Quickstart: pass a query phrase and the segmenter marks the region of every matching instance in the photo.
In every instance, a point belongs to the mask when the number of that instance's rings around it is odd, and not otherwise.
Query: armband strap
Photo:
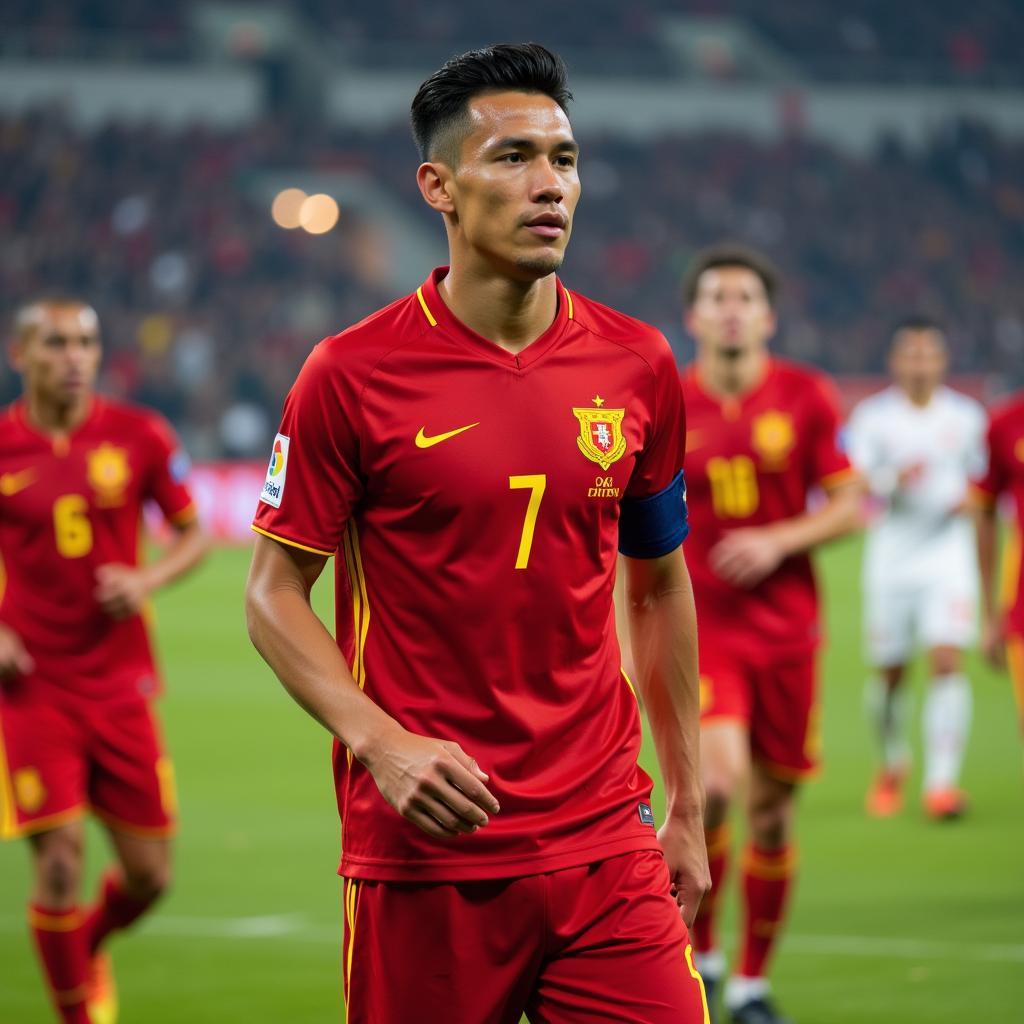
[[[625,498],[621,504],[618,547],[621,554],[635,558],[656,558],[674,551],[685,539],[689,533],[684,472],[680,470],[666,488],[658,493],[641,498]]]

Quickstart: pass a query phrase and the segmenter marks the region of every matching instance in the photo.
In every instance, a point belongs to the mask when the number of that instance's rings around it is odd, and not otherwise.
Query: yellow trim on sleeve
[[[197,518],[198,512],[197,508],[194,502],[190,502],[187,506],[169,517],[171,523],[177,526],[184,526],[189,525]]]
[[[295,548],[327,557],[333,557],[336,552],[329,552],[309,546],[300,543],[277,535],[259,527],[251,523],[250,529],[257,533],[284,544]]]
[[[819,480],[819,485],[827,490],[853,481],[859,479],[860,475],[854,467],[848,467],[826,475]]]
[[[422,286],[420,286],[416,291],[417,298],[422,309],[431,327],[437,327],[437,322],[430,310],[423,295]]]

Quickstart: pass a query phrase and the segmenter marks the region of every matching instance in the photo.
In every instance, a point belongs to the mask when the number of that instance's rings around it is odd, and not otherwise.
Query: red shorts
[[[345,879],[344,966],[348,1024],[518,1024],[524,1011],[533,1024],[638,1024],[706,1024],[709,1020],[702,980],[693,966],[687,931],[669,889],[669,873],[660,851],[641,851],[578,867],[523,878],[451,883],[400,883]]]
[[[717,720],[739,720],[749,730],[752,757],[772,774],[786,780],[798,780],[813,774],[818,767],[821,744],[818,719],[816,658],[813,653],[782,659],[770,659],[754,654],[748,657],[744,653],[709,644],[701,648],[700,693],[702,725],[707,725]]]
[[[142,700],[113,705],[59,698],[21,686],[0,690],[0,837],[9,838],[50,829],[80,817],[90,808],[112,828],[133,834],[160,839],[173,833],[176,810],[173,768],[162,747],[157,721],[149,705]]]

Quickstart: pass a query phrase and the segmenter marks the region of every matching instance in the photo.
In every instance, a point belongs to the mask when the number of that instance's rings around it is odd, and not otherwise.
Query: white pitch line
[[[911,960],[940,960],[1024,964],[1024,944],[983,944],[967,942],[945,942],[907,938],[842,935],[793,934],[782,937],[783,949],[803,955],[841,955],[869,958],[893,958]],[[289,914],[228,918],[187,917],[158,914],[143,924],[144,932],[157,936],[220,939],[270,939],[287,938],[291,941],[338,944],[341,940],[341,924],[330,926],[312,924],[304,914]],[[12,934],[26,927],[22,918],[0,916],[0,932]]]

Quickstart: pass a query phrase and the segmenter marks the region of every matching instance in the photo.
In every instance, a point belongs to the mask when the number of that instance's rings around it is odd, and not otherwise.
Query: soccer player
[[[720,245],[698,253],[685,278],[685,325],[697,344],[696,360],[682,374],[687,420],[687,491],[692,524],[690,563],[700,631],[701,757],[707,805],[705,822],[712,888],[699,910],[693,935],[698,961],[711,1001],[727,968],[714,932],[715,914],[731,853],[729,810],[734,797],[746,791],[747,847],[742,859],[743,926],[739,961],[722,994],[735,1024],[779,1024],[782,1020],[772,1001],[765,969],[781,926],[797,863],[793,832],[798,783],[815,769],[818,753],[815,653],[821,638],[814,577],[808,551],[858,527],[862,489],[837,443],[839,416],[833,385],[819,372],[770,356],[767,345],[776,328],[777,273],[763,256],[740,246]],[[821,503],[809,509],[808,496],[819,488],[825,493]]]
[[[0,412],[0,548],[6,580],[0,606],[0,835],[29,837],[34,882],[27,915],[51,998],[61,1020],[70,1024],[108,1024],[116,1019],[116,998],[105,945],[108,937],[146,912],[168,884],[175,808],[172,766],[165,753],[151,706],[160,685],[144,622],[148,595],[198,564],[206,546],[185,481],[188,462],[168,426],[154,413],[100,397],[93,390],[101,355],[99,325],[94,309],[80,301],[33,301],[18,313],[9,355],[23,382],[23,396]],[[117,862],[105,875],[95,904],[80,906],[85,814],[91,809],[108,831]],[[145,501],[155,502],[174,530],[161,556],[143,565],[138,555],[140,512]]]
[[[958,785],[971,717],[971,689],[963,670],[963,651],[975,640],[978,571],[967,501],[968,481],[985,471],[985,412],[978,402],[943,385],[948,363],[944,333],[936,322],[917,315],[899,324],[893,333],[889,362],[894,385],[858,404],[849,421],[847,450],[882,510],[868,531],[863,568],[864,617],[867,653],[875,672],[867,687],[867,708],[879,738],[882,766],[866,797],[867,812],[882,817],[897,813],[902,806],[902,788],[909,768],[904,683],[907,665],[918,642],[927,651],[930,679],[923,714],[924,754],[924,808],[935,819],[956,819],[966,810],[966,797]]]
[[[982,508],[976,520],[983,614],[982,645],[986,657],[997,666],[1008,665],[1015,693],[1021,729],[1024,734],[1024,555],[1020,538],[1024,530],[1024,393],[1019,393],[992,411],[987,433],[988,455],[988,471],[973,490]],[[1004,572],[999,601],[996,596],[996,505],[1000,495],[1007,495],[1013,503],[1015,522],[1004,552]]]
[[[420,193],[447,229],[451,266],[432,271],[419,289],[315,348],[288,397],[254,523],[258,536],[248,587],[249,630],[254,642],[294,698],[335,736],[334,773],[341,818],[345,986],[350,1024],[410,1021],[515,1024],[524,1010],[534,1021],[624,1020],[671,1024],[706,1022],[702,985],[693,964],[686,926],[708,884],[698,769],[697,672],[692,593],[680,544],[686,534],[681,393],[670,349],[658,331],[570,291],[557,279],[581,188],[563,62],[538,44],[492,46],[451,59],[422,85],[412,104]],[[649,777],[637,766],[641,728],[636,701],[620,667],[612,600],[617,547],[626,554],[638,687],[644,696],[665,787],[667,819],[656,833]],[[337,645],[308,606],[309,591],[330,555],[337,554]]]

